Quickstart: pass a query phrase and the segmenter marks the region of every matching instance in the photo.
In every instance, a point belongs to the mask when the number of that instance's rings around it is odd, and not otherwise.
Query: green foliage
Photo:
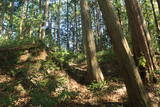
[[[86,61],[86,57],[85,54],[81,53],[77,53],[77,55],[76,53],[74,57],[72,57],[72,62],[77,63],[81,63]]]
[[[156,70],[154,71],[156,74],[160,74],[160,70]]]
[[[53,59],[49,59],[49,60],[43,62],[42,65],[44,67],[42,67],[45,71],[48,70],[59,70],[61,68],[59,67],[55,64],[56,63],[51,60]]]
[[[9,66],[17,63],[19,54],[20,53],[16,51],[14,52],[8,51],[4,51],[0,53],[0,63],[1,67]]]
[[[39,81],[38,85],[37,83],[37,88],[33,89],[31,92],[31,101],[34,106],[35,106],[52,107],[59,103],[63,101],[67,101],[78,94],[74,93],[76,92],[68,92],[65,87],[63,87],[67,80],[63,77],[59,77],[49,76],[47,77],[45,77],[47,78],[41,81]],[[52,96],[51,92],[56,92],[56,88],[57,90],[58,88],[62,89],[57,96]]]
[[[67,56],[71,54],[67,51],[63,50],[60,50],[56,52],[52,52],[52,56],[58,59],[62,62],[65,62],[63,61],[67,62],[70,58],[71,57],[67,58],[69,57]]]
[[[139,57],[138,67],[139,66],[145,67],[146,65],[146,60],[144,56],[143,56]]]
[[[19,69],[15,69],[11,70],[9,74],[12,76],[16,76],[18,74],[22,74],[20,76],[25,76],[23,74],[25,74],[28,69],[29,68],[23,68]]]
[[[160,88],[156,89],[156,93],[160,98],[160,89],[158,89]]]
[[[24,45],[28,44],[32,44],[36,42],[37,41],[39,41],[39,39],[35,37],[30,38],[26,37],[25,38],[20,40],[20,39],[11,38],[7,39],[4,37],[0,37],[0,48],[11,48]]]
[[[69,101],[74,97],[78,95],[78,92],[70,92],[66,90],[63,90],[58,97],[59,101]]]
[[[35,90],[37,91],[32,92],[31,97],[32,97],[31,101],[34,107],[35,106],[39,106],[48,107],[53,107],[56,103],[57,105],[57,100],[53,97],[51,97],[47,91],[39,91]]]
[[[62,83],[60,82],[62,81],[56,81],[54,77],[52,76],[51,76],[47,77],[47,78],[43,80],[38,82],[36,85],[37,88],[34,88],[31,92],[31,101],[34,106],[41,106],[48,107],[52,107],[56,104],[58,103],[57,99],[52,96],[51,97],[51,93],[53,90],[54,92],[56,88],[60,87]]]
[[[99,63],[108,63],[114,60],[115,56],[113,50],[111,49],[110,49],[103,51],[99,51],[97,54],[97,58]]]
[[[63,49],[58,50],[55,46],[52,50],[55,50],[51,53],[51,57],[53,57],[57,59],[62,63],[76,62],[74,63],[79,62],[77,63],[82,62],[85,60],[85,55],[80,53],[76,53],[69,51],[67,51]]]
[[[88,84],[88,89],[94,92],[97,91],[102,90],[100,89],[104,89],[102,88],[106,85],[106,81],[102,81],[98,82],[94,81],[89,85]]]
[[[14,95],[9,95],[7,96],[0,96],[0,106],[5,107],[9,107],[10,106],[15,107],[14,104],[15,106],[15,102],[17,99],[18,98]]]

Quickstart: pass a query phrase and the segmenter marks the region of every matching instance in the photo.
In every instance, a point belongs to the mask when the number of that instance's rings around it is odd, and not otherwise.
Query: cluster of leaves
[[[143,56],[139,57],[138,67],[139,66],[146,67],[146,60],[144,56]]]
[[[85,54],[81,53],[77,53],[76,56],[75,58],[74,56],[73,62],[77,63],[81,63],[86,61],[86,57]]]
[[[51,57],[55,57],[57,59],[61,62],[64,63],[62,62],[67,63],[72,62],[77,58],[78,54],[76,54],[70,51],[64,50],[66,49],[61,49],[53,47],[55,48],[53,50],[55,51],[51,52]]]
[[[4,37],[0,37],[0,47],[3,48],[11,48],[24,45],[28,44],[32,44],[37,42],[38,40],[39,42],[39,39],[35,37],[30,38],[26,37],[25,39],[19,40],[21,39],[11,38],[7,39]]]
[[[90,85],[88,85],[88,89],[94,92],[97,91],[98,91],[102,90],[105,85],[107,84],[106,81],[102,81],[98,82],[94,81],[93,82],[92,81]]]
[[[52,107],[56,105],[57,104],[58,104],[63,101],[67,101],[71,99],[73,97],[77,95],[77,93],[73,92],[71,92],[67,91],[65,85],[63,84],[65,84],[67,80],[63,77],[58,77],[56,78],[52,76],[50,76],[44,80],[40,81],[37,85],[37,88],[33,89],[31,92],[31,103],[32,103],[34,107],[35,106]],[[53,97],[52,92],[56,92],[56,89],[63,89],[59,92],[58,96],[54,96]]]
[[[39,81],[36,85],[37,88],[34,88],[31,92],[31,102],[34,106],[38,106],[51,107],[58,103],[57,99],[55,97],[51,96],[51,92],[54,91],[55,91],[55,89],[62,86],[63,82],[61,81],[56,81],[54,77],[52,76],[49,77],[41,81]]]
[[[42,67],[44,71],[51,70],[59,70],[61,68],[57,66],[52,60],[53,59],[50,59],[48,60],[44,62],[43,62],[42,66],[44,67]]]
[[[18,97],[14,95],[10,95],[6,96],[0,97],[0,106],[5,107],[9,107],[10,106],[14,107],[15,103],[15,101],[16,101]]]
[[[99,63],[104,63],[113,61],[115,57],[115,55],[112,49],[108,49],[108,50],[99,51],[97,54],[97,58]]]

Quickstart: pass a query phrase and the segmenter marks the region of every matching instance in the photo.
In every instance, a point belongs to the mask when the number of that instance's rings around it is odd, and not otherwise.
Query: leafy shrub
[[[47,91],[38,91],[36,90],[32,92],[31,96],[32,98],[31,97],[31,101],[33,105],[34,106],[38,106],[49,107],[53,107],[56,103],[57,105],[57,100],[53,97],[51,97]]]
[[[154,71],[156,74],[160,74],[160,70],[156,70]]]
[[[139,57],[138,67],[139,66],[145,67],[146,65],[146,60],[144,56],[143,56]]]
[[[157,88],[156,93],[160,98],[160,89],[158,89]]]
[[[74,62],[78,63],[82,63],[82,62],[86,61],[86,58],[85,54],[79,53],[77,53],[75,58],[74,59],[73,58]]]
[[[43,62],[42,65],[44,70],[59,70],[61,68],[59,67],[50,59],[48,60]]]
[[[115,57],[115,55],[112,49],[107,49],[109,50],[105,50],[97,52],[97,58],[99,63],[107,63],[113,61]]]
[[[0,95],[0,106],[5,107],[9,107],[10,106],[15,107],[15,102],[17,99],[18,98],[14,95],[15,96],[9,95],[7,96],[5,96],[1,97]]]
[[[70,92],[66,90],[63,90],[58,97],[58,99],[60,102],[63,101],[68,101],[73,97],[74,97],[78,95],[78,92]]]
[[[66,60],[67,55],[71,54],[67,51],[63,50],[56,52],[52,52],[52,56],[58,59],[62,62],[66,61],[67,59]]]
[[[0,37],[0,47],[3,48],[10,48],[24,45],[29,44],[36,43],[34,42],[39,41],[39,39],[35,37],[30,38],[26,37],[24,37],[26,38],[21,40],[19,39],[13,38],[5,39],[5,37]]]
[[[98,91],[102,89],[104,89],[102,88],[106,85],[106,81],[102,81],[98,82],[94,81],[89,85],[88,84],[88,89],[94,92],[94,91]]]

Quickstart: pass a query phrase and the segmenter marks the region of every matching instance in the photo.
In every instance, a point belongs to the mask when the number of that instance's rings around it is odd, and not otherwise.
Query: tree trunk
[[[41,31],[41,39],[44,39],[46,34],[45,35],[46,23],[48,18],[49,4],[50,0],[46,0],[45,5],[44,13],[43,17],[43,21],[42,26],[43,27]]]
[[[160,0],[157,0],[157,2],[159,10],[159,15],[160,13]]]
[[[82,29],[85,41],[86,51],[87,58],[88,70],[91,71],[92,75],[93,75],[93,79],[97,81],[101,81],[105,79],[104,78],[100,68],[97,61],[96,52],[95,43],[92,30],[91,27],[90,19],[89,14],[89,8],[87,0],[81,0],[80,3],[81,8],[82,24]]]
[[[147,28],[140,9],[139,4],[137,0],[125,0],[125,2],[127,10],[129,20],[129,24],[131,31],[132,41],[134,57],[136,64],[139,68],[140,69],[142,74],[141,76],[144,81],[143,82],[147,83],[149,79],[149,77],[147,77],[147,73],[153,73],[149,71],[152,71],[156,69],[156,65],[154,60],[152,51],[150,42],[151,40],[151,38]],[[141,66],[139,63],[140,59],[140,57],[144,57],[146,61],[145,65],[142,67]],[[144,68],[142,69],[140,68]],[[151,78],[150,79],[151,81]]]
[[[13,14],[14,10],[14,0],[12,0],[10,3],[10,9],[9,22],[9,26],[10,24],[9,28],[9,32],[8,30],[9,34],[8,36],[11,36],[13,31],[13,16],[14,12]]]
[[[22,12],[20,17],[21,17],[20,21],[19,24],[20,22],[19,27],[19,39],[24,39],[23,28],[25,16],[26,14],[25,15],[26,10],[25,3],[26,5],[26,0],[24,0],[24,3],[22,7]]]
[[[39,14],[42,14],[42,0],[39,0]],[[39,27],[39,35],[38,36],[40,40],[42,36],[41,37],[42,27],[42,22]]]
[[[60,34],[60,21],[61,17],[60,19],[61,15],[61,12],[60,14],[61,11],[60,12],[61,7],[61,0],[58,1],[58,5],[57,10],[58,10],[57,17],[57,27],[58,25],[57,34],[57,43],[60,48],[61,43]]]
[[[154,5],[153,0],[150,0],[150,1],[152,8],[153,12],[154,20],[155,23],[158,36],[160,39],[160,30],[157,17],[156,14],[155,8]],[[158,41],[159,43],[160,45],[160,41]]]
[[[97,46],[98,50],[98,51],[102,51],[104,48],[104,39],[103,35],[101,31],[101,23],[100,18],[101,16],[99,8],[97,7],[96,10],[96,23],[95,21],[96,25],[96,32],[99,39],[98,40],[98,44],[97,42],[98,48]],[[96,5],[98,6],[98,4],[96,1]]]
[[[99,5],[101,10],[104,21],[108,31],[110,37],[113,45],[114,50],[122,65],[123,69],[122,73],[124,78],[127,91],[129,97],[129,101],[130,107],[151,107],[149,98],[145,91],[137,68],[133,59],[132,54],[129,47],[127,42],[121,29],[120,24],[117,17],[114,12],[113,8],[110,1],[106,0],[98,0]]]
[[[3,1],[1,2],[0,3],[0,36],[2,34],[4,29],[2,28],[4,28],[3,25],[4,16],[5,10],[4,11],[5,7],[4,9],[5,5],[4,1]]]
[[[69,1],[67,0],[67,15],[66,13],[67,17],[66,15],[67,19],[66,24],[67,24],[67,28],[66,41],[67,49],[68,51],[70,47],[69,42]]]

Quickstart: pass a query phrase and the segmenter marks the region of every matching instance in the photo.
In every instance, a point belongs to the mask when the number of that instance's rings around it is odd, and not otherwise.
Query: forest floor
[[[84,64],[70,64],[70,66],[76,69],[78,69],[82,72],[76,72],[76,75],[71,75],[66,74],[66,72],[62,70],[58,71],[50,71],[51,74],[55,75],[55,74],[59,77],[63,77],[65,76],[67,80],[65,82],[65,88],[66,88],[68,92],[74,92],[74,94],[70,96],[67,96],[66,94],[66,100],[61,102],[62,103],[57,104],[58,107],[73,107],[77,106],[84,107],[90,106],[105,107],[123,107],[124,102],[128,101],[127,100],[126,89],[124,84],[121,79],[120,79],[116,77],[105,77],[106,81],[106,83],[103,87],[103,88],[96,87],[93,90],[89,89],[89,85],[87,85],[85,84],[85,80],[75,80],[75,78],[80,78],[75,76],[82,76],[86,78],[86,65]],[[15,99],[15,104],[16,106],[20,106],[33,107],[33,106],[30,101],[31,98],[29,94],[22,88],[23,86],[19,84],[14,84],[14,81],[16,81],[14,77],[11,77],[5,74],[1,74],[0,77],[0,85],[4,84],[10,86],[16,87],[17,89],[17,91],[12,91],[9,89],[6,89],[5,87],[1,87],[0,90],[0,98],[6,95],[17,94],[19,94],[19,97],[16,101]],[[158,107],[158,104],[160,104],[160,96],[158,92],[160,86],[157,84],[155,85],[153,85],[146,87],[149,93],[149,95],[152,101],[155,105],[155,107]],[[56,93],[55,90],[52,94],[53,96],[57,96],[59,94],[55,94],[63,91],[62,87],[56,89]],[[10,91],[12,92],[11,94]]]
[[[42,50],[42,55],[40,54],[29,59],[30,54],[26,51],[24,55],[21,55],[23,61],[18,64],[12,64],[12,66],[8,66],[2,67],[3,61],[1,61],[0,72],[0,107],[10,107],[14,106],[23,107],[63,107],[86,107],[90,106],[101,107],[126,107],[127,97],[126,89],[122,79],[117,74],[111,73],[107,74],[105,70],[111,69],[111,71],[119,71],[117,65],[113,63],[114,64],[102,64],[103,71],[105,79],[105,81],[101,83],[89,83],[87,73],[87,66],[84,62],[79,64],[71,63],[62,65],[57,63],[57,60],[52,59],[45,61],[39,61],[39,59],[45,59],[46,53]],[[160,104],[160,81],[156,84],[151,84],[145,87],[154,105],[154,107],[158,107]],[[60,66],[60,70],[56,68]],[[156,75],[159,76],[160,79],[160,75]],[[8,58],[12,59],[11,57]]]

